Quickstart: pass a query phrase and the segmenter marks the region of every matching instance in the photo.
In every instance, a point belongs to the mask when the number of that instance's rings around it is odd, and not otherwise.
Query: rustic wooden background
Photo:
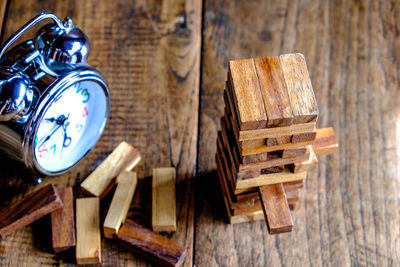
[[[2,158],[0,186],[0,205],[6,205],[45,184],[52,182],[60,186],[77,185],[96,167],[119,142],[125,140],[139,148],[144,158],[137,170],[139,177],[143,178],[128,216],[148,226],[148,188],[151,169],[157,166],[173,166],[177,168],[177,193],[178,231],[169,237],[188,248],[185,266],[322,266],[400,266],[400,180],[399,169],[400,141],[399,71],[400,57],[400,1],[380,1],[256,0],[192,0],[144,1],[109,0],[105,1],[1,0],[0,5],[3,41],[38,12],[53,11],[61,18],[68,16],[88,35],[91,42],[90,64],[104,74],[111,88],[112,106],[110,119],[101,140],[86,159],[66,175],[45,179],[42,185],[34,186],[21,166]],[[217,131],[224,107],[222,94],[229,59],[277,55],[285,52],[302,52],[306,57],[320,111],[318,126],[334,126],[341,149],[336,155],[320,158],[318,170],[309,173],[299,206],[293,215],[296,226],[291,234],[269,236],[264,222],[228,225],[216,177],[214,158]],[[20,230],[0,242],[0,266],[74,265],[73,253],[57,256],[50,252],[48,219],[44,218],[32,226]],[[104,266],[148,266],[147,261],[110,241],[102,239],[102,258]]]

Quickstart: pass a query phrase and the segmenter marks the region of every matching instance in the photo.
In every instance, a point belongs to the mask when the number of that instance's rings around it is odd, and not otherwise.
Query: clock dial
[[[41,167],[50,172],[58,172],[69,168],[82,158],[94,145],[100,136],[104,128],[107,116],[107,107],[106,96],[101,85],[94,81],[88,80],[86,81],[78,82],[62,91],[50,104],[42,117],[35,137],[34,148],[36,160]]]

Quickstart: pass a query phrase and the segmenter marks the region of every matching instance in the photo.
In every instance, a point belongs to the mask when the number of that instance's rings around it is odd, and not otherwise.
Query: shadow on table
[[[196,211],[197,216],[208,216],[213,218],[203,218],[206,219],[211,219],[215,222],[229,223],[222,192],[218,180],[218,176],[217,171],[211,171],[213,172],[204,173],[197,176],[195,181]]]
[[[1,171],[0,178],[0,208],[11,204],[12,199],[17,195],[25,194],[25,193],[29,187],[35,184],[35,178],[23,164],[19,162],[9,159],[2,155],[0,157],[0,167]]]

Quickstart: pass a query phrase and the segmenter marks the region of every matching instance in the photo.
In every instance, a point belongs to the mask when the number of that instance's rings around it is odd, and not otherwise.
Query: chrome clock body
[[[81,30],[72,25],[71,20],[67,18],[63,23],[52,13],[43,13],[30,21],[8,40],[0,52],[0,150],[10,157],[23,162],[30,169],[45,175],[58,175],[70,169],[86,155],[96,143],[104,130],[110,109],[110,99],[108,86],[103,76],[98,72],[85,63],[89,50],[89,44],[87,38]],[[53,19],[55,23],[47,24],[40,29],[35,39],[18,44],[5,54],[10,45],[14,42],[30,27],[40,21],[48,18]]]

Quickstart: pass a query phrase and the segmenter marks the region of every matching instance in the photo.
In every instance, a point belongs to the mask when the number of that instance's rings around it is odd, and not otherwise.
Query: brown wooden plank
[[[76,234],[77,238],[76,247],[76,260],[78,264],[100,264],[102,259],[101,248],[100,219],[100,203],[99,198],[95,197],[89,198],[80,198],[76,199]]]
[[[318,108],[311,82],[304,56],[298,53],[296,54],[291,54],[281,55],[279,58],[289,97],[294,117],[293,123],[305,123],[315,121],[317,120],[318,112]]]
[[[315,141],[313,145],[314,151],[317,156],[329,154],[337,152],[339,148],[334,131],[332,127],[330,127],[326,128],[318,129],[316,133],[316,137]]]
[[[14,203],[10,207],[5,207],[0,210],[0,234],[2,238],[4,238],[15,231],[30,224],[44,216],[58,209],[62,208],[63,204],[58,193],[56,188],[51,184],[50,184],[30,194],[24,198]]]
[[[291,125],[293,120],[293,116],[285,82],[278,57],[270,57],[266,58],[255,58],[254,61],[258,78],[268,120],[267,127],[275,127]]]
[[[162,266],[181,266],[187,254],[186,249],[165,237],[161,236],[130,220],[126,220],[117,234],[116,239],[129,245],[129,248],[142,255],[148,259]]]
[[[63,203],[63,207],[51,213],[52,240],[52,244],[54,252],[58,253],[68,249],[76,245],[75,230],[75,221],[74,202],[73,187],[68,187],[66,188],[61,188],[57,189],[60,198]]]
[[[274,234],[287,232],[291,232],[294,224],[291,215],[290,211],[286,197],[282,184],[275,184],[273,185],[268,185],[260,187],[259,190],[262,205],[269,232],[270,234]]]
[[[233,88],[232,88],[234,100],[238,115],[240,130],[252,130],[265,128],[267,123],[267,118],[264,105],[262,101],[262,97],[256,71],[253,59],[244,59],[240,60],[233,60],[229,61],[229,78]]]

